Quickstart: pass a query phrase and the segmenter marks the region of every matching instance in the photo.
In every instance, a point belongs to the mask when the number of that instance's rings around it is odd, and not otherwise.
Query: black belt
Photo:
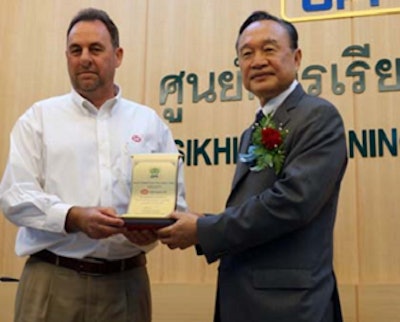
[[[137,267],[146,266],[146,259],[145,254],[142,253],[134,257],[120,260],[108,260],[88,258],[84,260],[60,256],[46,250],[41,251],[30,255],[33,257],[52,264],[74,270],[80,273],[96,275],[104,275],[126,271]]]

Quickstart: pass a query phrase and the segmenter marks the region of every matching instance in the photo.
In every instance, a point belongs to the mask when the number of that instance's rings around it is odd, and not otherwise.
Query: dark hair
[[[118,29],[112,20],[106,12],[102,10],[93,8],[86,8],[79,11],[75,17],[71,21],[67,30],[67,38],[74,25],[81,21],[93,21],[98,20],[102,22],[106,27],[109,32],[111,37],[111,41],[114,48],[119,48],[119,34]]]
[[[279,18],[264,11],[255,11],[244,21],[239,30],[239,31],[236,43],[236,49],[238,49],[238,41],[240,36],[247,27],[254,22],[264,20],[271,20],[276,22],[286,29],[290,39],[290,45],[293,50],[298,49],[298,34],[296,29],[293,24],[285,20]]]

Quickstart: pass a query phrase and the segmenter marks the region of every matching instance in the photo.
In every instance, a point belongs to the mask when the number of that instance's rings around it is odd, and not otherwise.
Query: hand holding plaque
[[[175,210],[177,198],[177,181],[178,169],[180,154],[161,154],[153,153],[151,154],[136,154],[132,156],[132,188],[131,197],[127,213],[120,216],[124,219],[126,226],[130,229],[157,229],[171,224],[176,220],[166,217]]]

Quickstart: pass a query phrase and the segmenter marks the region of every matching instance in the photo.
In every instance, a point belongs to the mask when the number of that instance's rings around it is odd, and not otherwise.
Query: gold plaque
[[[177,181],[179,161],[180,156],[178,153],[174,154],[160,153],[153,153],[149,154],[138,154],[132,155],[132,186],[131,197],[127,213],[121,215],[129,229],[155,229],[172,224],[175,220],[167,217],[169,214],[175,210],[177,199]]]

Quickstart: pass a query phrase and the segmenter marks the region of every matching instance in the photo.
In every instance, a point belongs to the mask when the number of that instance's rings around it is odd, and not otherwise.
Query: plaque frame
[[[151,153],[147,154],[134,154],[131,156],[132,160],[132,187],[130,200],[127,213],[121,216],[125,223],[125,226],[130,230],[142,230],[147,229],[151,230],[158,229],[173,224],[176,219],[166,217],[176,209],[178,185],[178,176],[179,164],[181,157],[179,153]],[[155,212],[150,214],[145,211]]]

